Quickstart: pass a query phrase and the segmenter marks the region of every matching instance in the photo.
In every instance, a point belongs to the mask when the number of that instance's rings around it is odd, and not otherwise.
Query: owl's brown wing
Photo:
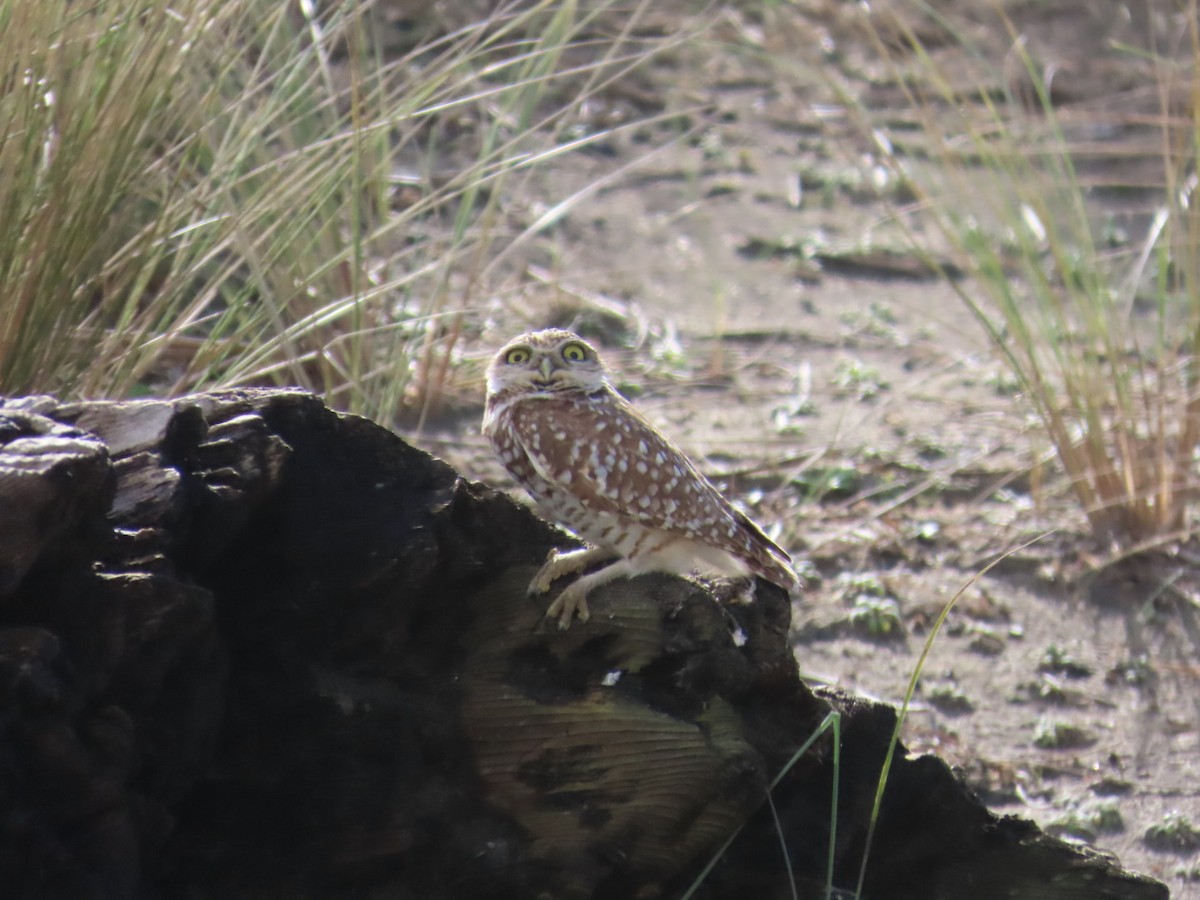
[[[789,588],[796,582],[788,554],[768,538],[750,519],[730,504],[684,455],[614,391],[589,395],[538,399],[514,407],[514,431],[533,468],[548,481],[572,495],[589,510],[626,517],[653,529],[676,533],[726,550],[759,564],[760,574]]]

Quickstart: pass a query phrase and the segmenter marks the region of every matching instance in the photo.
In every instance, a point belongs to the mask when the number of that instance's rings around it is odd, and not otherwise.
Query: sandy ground
[[[680,117],[617,133],[600,147],[560,158],[505,207],[513,229],[525,228],[551,204],[602,181],[556,225],[516,251],[465,351],[476,360],[520,330],[552,324],[573,326],[601,345],[635,402],[797,557],[809,583],[794,617],[795,653],[806,676],[899,703],[938,613],[958,597],[933,645],[904,734],[908,747],[948,758],[996,812],[1030,817],[1046,828],[1117,854],[1126,866],[1166,881],[1176,898],[1200,898],[1200,839],[1170,850],[1146,835],[1175,811],[1200,830],[1200,645],[1179,610],[1196,608],[1196,574],[1168,559],[1096,572],[1107,551],[1094,541],[1005,374],[960,298],[908,253],[897,221],[902,203],[872,164],[871,147],[844,114],[830,81],[853,90],[884,119],[905,120],[901,97],[859,29],[860,4],[815,2],[729,6],[703,39],[665,55],[614,90],[605,116],[631,119],[680,109]],[[1132,4],[1079,2],[1007,4],[1038,57],[1055,65],[1056,103],[1083,111],[1131,101],[1147,82],[1143,61],[1105,50],[1111,41],[1163,40],[1178,23]],[[512,488],[477,433],[482,387],[466,384],[462,408],[427,425],[416,440],[475,478]],[[972,4],[961,5],[963,26],[1001,60],[1011,38]],[[679,28],[696,4],[663,3],[644,25],[649,32]],[[930,20],[909,20],[953,68],[955,51]]]

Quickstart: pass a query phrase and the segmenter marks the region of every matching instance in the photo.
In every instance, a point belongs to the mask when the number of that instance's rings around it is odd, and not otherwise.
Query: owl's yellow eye
[[[583,362],[587,357],[586,349],[581,345],[576,343],[572,343],[565,346],[562,351],[562,357],[569,362]]]
[[[505,363],[512,365],[519,365],[529,361],[531,355],[529,350],[525,348],[516,348],[509,351],[505,357]]]

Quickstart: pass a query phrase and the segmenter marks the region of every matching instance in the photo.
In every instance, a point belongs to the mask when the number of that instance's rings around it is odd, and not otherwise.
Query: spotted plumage
[[[544,592],[560,576],[582,570],[604,558],[613,562],[579,579],[563,591],[548,612],[567,627],[576,611],[587,620],[587,593],[606,581],[649,571],[687,572],[699,570],[731,575],[754,574],[792,591],[797,582],[788,556],[747,517],[729,503],[692,463],[611,387],[606,370],[594,348],[572,332],[554,329],[522,334],[500,350],[487,371],[488,394],[483,429],[501,462],[532,496],[541,511],[579,536],[591,547],[553,555],[531,583],[530,593]]]

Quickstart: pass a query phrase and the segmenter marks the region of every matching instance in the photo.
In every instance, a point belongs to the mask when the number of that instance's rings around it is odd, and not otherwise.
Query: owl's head
[[[510,341],[496,354],[487,371],[487,388],[489,397],[511,392],[553,393],[563,391],[579,391],[590,393],[608,387],[607,371],[596,350],[578,335],[562,329],[549,329],[522,334]]]

